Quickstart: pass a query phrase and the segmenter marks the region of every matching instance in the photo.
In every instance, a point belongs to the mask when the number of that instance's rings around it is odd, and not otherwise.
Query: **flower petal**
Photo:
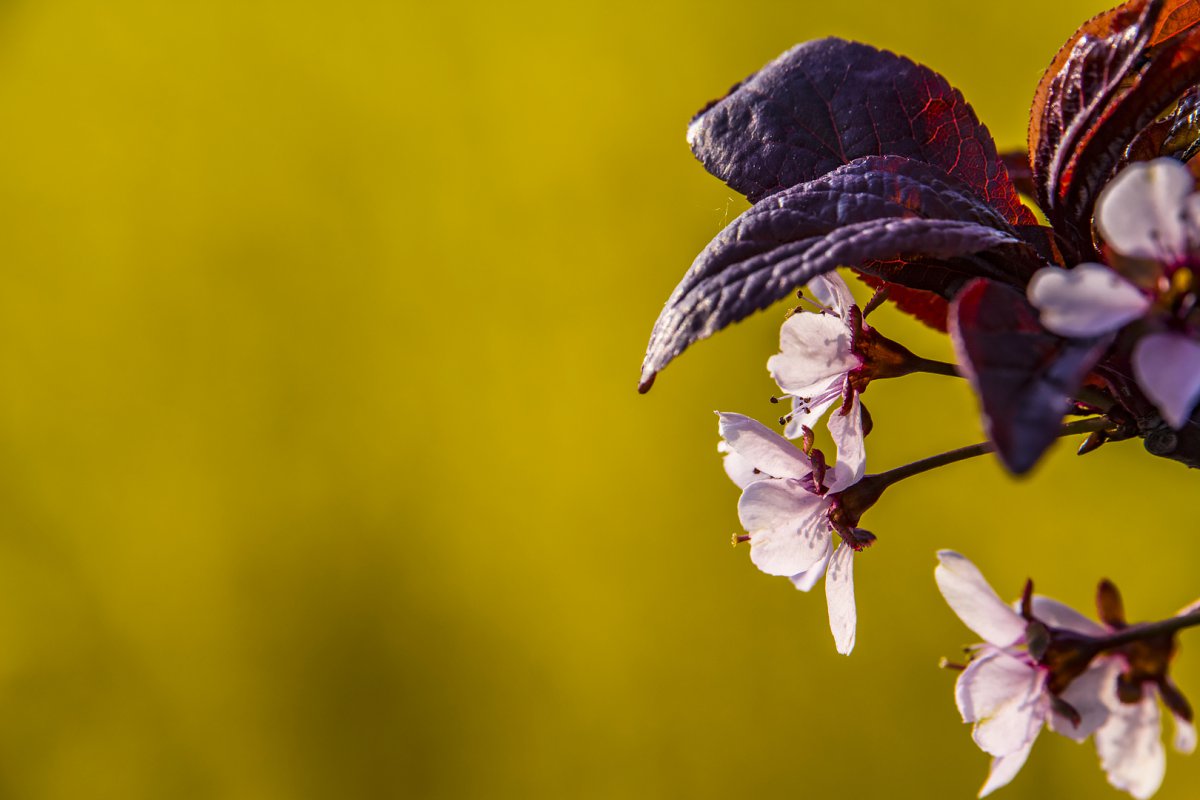
[[[796,589],[806,592],[810,591],[825,573],[832,553],[833,544],[831,535],[828,540],[825,553],[813,566],[803,572],[793,575],[790,579]]]
[[[1069,270],[1052,267],[1043,268],[1034,274],[1026,291],[1030,303],[1039,310],[1041,323],[1047,329],[1062,336],[1074,338],[1088,338],[1117,330],[1127,323],[1144,315],[1152,302],[1136,288],[1106,265],[1083,263]]]
[[[1099,658],[1083,674],[1073,680],[1059,696],[1080,714],[1080,723],[1076,725],[1064,716],[1052,711],[1048,720],[1052,730],[1077,742],[1082,742],[1106,722],[1111,712],[1105,701],[1109,685],[1115,684],[1119,670],[1118,662],[1110,658]]]
[[[1032,599],[1032,610],[1035,618],[1050,627],[1062,629],[1090,636],[1100,636],[1105,635],[1109,632],[1102,626],[1062,603],[1051,598],[1035,594]]]
[[[738,505],[739,516],[744,527],[751,534],[750,545],[751,560],[759,569],[768,574],[789,577],[809,569],[826,554],[831,534],[827,515],[829,500],[806,492],[801,486],[785,480],[765,480],[752,483],[744,489]]]
[[[757,421],[743,415],[718,412],[720,434],[732,450],[756,468],[775,478],[803,478],[812,472],[811,462],[801,450],[782,436]]]
[[[815,277],[805,286],[820,303],[832,311],[843,320],[847,319],[851,308],[855,303],[855,299],[845,281],[835,271]]]
[[[846,322],[833,314],[817,313],[800,313],[792,316],[784,322],[780,332],[780,353],[770,357],[766,365],[772,377],[785,392],[804,397],[815,395],[832,386],[840,386],[843,375],[861,364],[861,360],[851,351],[851,332]]]
[[[1142,700],[1133,704],[1116,703],[1108,720],[1095,734],[1095,740],[1102,767],[1111,785],[1128,792],[1140,800],[1145,800],[1154,794],[1161,785],[1165,772],[1165,750],[1161,742],[1161,725],[1156,692],[1144,691]]]
[[[942,550],[938,552],[940,562],[935,571],[935,578],[941,593],[953,610],[968,627],[989,643],[1001,647],[1012,645],[1022,638],[1025,632],[1025,621],[998,597],[979,571],[969,560],[954,551]]]
[[[1101,193],[1096,205],[1096,221],[1104,240],[1116,251],[1128,257],[1151,259],[1170,263],[1186,255],[1188,246],[1187,231],[1184,216],[1185,205],[1194,187],[1194,180],[1188,168],[1174,159],[1161,158],[1150,161],[1135,163],[1123,170]]]
[[[990,794],[994,791],[1008,784],[1018,773],[1026,761],[1036,740],[1036,734],[1024,747],[1009,755],[998,757],[992,759],[987,780],[979,792],[978,797],[982,798]]]
[[[815,429],[821,418],[830,407],[841,398],[842,388],[840,384],[831,387],[826,391],[807,398],[809,402],[804,402],[797,398],[793,398],[793,411],[785,428],[784,435],[791,440],[802,436],[804,427]]]
[[[746,459],[732,450],[726,441],[720,441],[718,445],[718,451],[724,454],[723,463],[724,470],[728,476],[738,487],[743,489],[751,483],[773,477],[757,469]]]
[[[843,543],[838,548],[829,563],[826,579],[827,606],[831,631],[833,635],[837,652],[848,656],[854,648],[856,637],[856,609],[853,582],[853,569],[854,549]]]
[[[956,703],[965,722],[975,722],[973,738],[979,747],[991,755],[1002,756],[1017,752],[1036,737],[1046,716],[1049,704],[1044,675],[1032,665],[998,648],[985,648],[982,655],[968,665],[956,681]]]
[[[1197,734],[1193,723],[1176,715],[1172,715],[1174,720],[1175,730],[1173,745],[1177,752],[1184,754],[1191,754],[1195,750],[1197,743]]]
[[[837,459],[834,470],[834,477],[830,487],[831,491],[841,491],[856,483],[862,478],[865,471],[865,446],[861,406],[856,392],[844,416],[840,410],[836,410],[829,416],[828,427],[837,449]]]
[[[1189,420],[1191,413],[1200,397],[1200,343],[1180,334],[1168,333],[1157,333],[1144,336],[1135,345],[1132,358],[1133,371],[1138,383],[1169,425],[1180,430]]]

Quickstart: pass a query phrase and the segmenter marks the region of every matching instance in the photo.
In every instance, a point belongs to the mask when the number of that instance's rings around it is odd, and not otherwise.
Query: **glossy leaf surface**
[[[1165,156],[1188,162],[1200,152],[1200,87],[1192,87],[1166,115],[1141,131],[1127,149],[1121,166],[1132,162]]]
[[[1038,87],[1031,119],[1030,148],[1037,199],[1056,229],[1084,254],[1092,248],[1091,221],[1096,197],[1127,159],[1130,148],[1151,146],[1153,139],[1138,140],[1200,80],[1200,28],[1196,24],[1200,9],[1197,0],[1167,2],[1138,0],[1119,7],[1086,22],[1057,55]]]
[[[754,201],[817,177],[861,157],[896,155],[927,162],[966,182],[979,198],[991,204],[1012,223],[1034,223],[1031,213],[1022,206],[990,135],[962,96],[942,76],[903,57],[859,43],[829,38],[797,45],[732,90],[730,94],[699,113],[689,126],[688,139],[694,153],[709,171]]]
[[[1200,28],[1194,28],[1161,46],[1139,73],[1139,77],[1106,112],[1096,125],[1091,135],[1071,157],[1064,175],[1066,182],[1058,188],[1063,198],[1063,220],[1068,229],[1083,230],[1089,227],[1096,199],[1118,169],[1125,150],[1137,134],[1174,106],[1179,98],[1200,80]]]
[[[641,390],[647,390],[655,374],[687,346],[783,298],[815,276],[842,266],[861,267],[877,262],[906,262],[885,274],[887,280],[948,297],[971,278],[982,275],[1019,283],[1043,263],[1034,249],[1024,242],[998,211],[978,199],[969,186],[926,164],[896,157],[869,157],[853,162],[821,178],[788,189],[759,202],[722,231],[697,258],[668,301],[653,330],[642,372]]]
[[[1123,6],[1087,22],[1059,52],[1038,88],[1031,117],[1030,156],[1038,202],[1057,228],[1065,215],[1063,196],[1069,186],[1068,163],[1080,147],[1094,135],[1094,126],[1121,94],[1123,82],[1135,73],[1139,57],[1149,45],[1160,3],[1151,3],[1148,8],[1132,8],[1147,4],[1137,3]]]
[[[1107,341],[1063,339],[1042,329],[1035,311],[1021,292],[985,278],[971,282],[950,305],[950,332],[960,367],[965,370],[981,402],[985,428],[1003,463],[1017,475],[1028,471],[1056,438],[1062,420],[1082,382],[1107,347]]]

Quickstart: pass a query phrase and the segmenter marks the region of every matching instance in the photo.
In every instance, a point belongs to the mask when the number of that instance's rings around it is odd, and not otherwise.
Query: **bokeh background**
[[[1163,617],[1200,595],[1194,476],[1125,442],[1079,460],[1064,445],[1030,481],[1013,482],[990,459],[956,466],[893,490],[867,520],[881,540],[858,564],[859,644],[851,659],[834,654],[822,600],[758,573],[731,544],[737,496],[716,459],[715,407],[772,418],[764,359],[774,350],[781,309],[759,316],[688,352],[644,398],[633,391],[647,334],[660,306],[698,249],[745,205],[690,158],[682,135],[692,112],[795,42],[832,33],[889,47],[934,66],[965,92],[1004,148],[1022,145],[1031,90],[1052,53],[1098,3],[801,2],[410,3],[368,2],[12,2],[0,9],[0,798],[429,798],[972,797],[987,769],[952,705],[953,676],[936,665],[973,638],[940,601],[931,577],[936,547],[961,549],[1009,596],[1031,575],[1041,590],[1085,608],[1101,575],[1118,581],[1133,617]],[[871,464],[880,469],[980,438],[972,397],[953,379],[918,377],[871,386]],[[1006,798],[1112,797],[1091,748],[1046,735]],[[876,324],[921,352],[949,357],[939,337],[885,310]],[[1162,800],[1198,797],[1200,759],[1171,756]],[[1200,633],[1185,637],[1176,677],[1200,700]]]

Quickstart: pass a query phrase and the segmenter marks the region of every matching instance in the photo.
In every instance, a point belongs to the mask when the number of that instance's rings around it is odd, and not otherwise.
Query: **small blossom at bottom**
[[[1196,731],[1191,719],[1191,709],[1167,673],[1167,666],[1174,649],[1173,639],[1168,638],[1144,643],[1136,643],[1118,651],[1115,657],[1120,664],[1120,679],[1107,685],[1103,697],[1111,712],[1109,719],[1095,734],[1095,743],[1102,767],[1111,785],[1141,800],[1151,797],[1161,785],[1165,776],[1166,756],[1162,740],[1162,724],[1159,700],[1163,700],[1171,711],[1174,722],[1174,749],[1188,755],[1196,749]],[[1197,610],[1195,605],[1183,609],[1175,616],[1184,616]],[[1125,624],[1122,617],[1112,621],[1122,628]]]
[[[1160,787],[1165,775],[1166,758],[1161,739],[1161,720],[1156,691],[1146,690],[1141,700],[1132,704],[1122,704],[1113,688],[1106,699],[1113,709],[1112,717],[1095,735],[1096,748],[1104,771],[1111,785],[1141,800],[1151,797]]]
[[[1030,622],[999,598],[972,562],[952,551],[940,551],[935,577],[942,594],[960,619],[987,642],[976,647],[971,661],[956,681],[955,700],[964,722],[973,723],[973,741],[993,758],[987,779],[978,796],[983,797],[1010,782],[1021,769],[1044,725],[1080,743],[1106,722],[1110,712],[1101,695],[1104,685],[1115,683],[1117,663],[1111,658],[1096,658],[1060,692],[1051,691],[1054,673],[1030,654],[1027,638]],[[1049,628],[1087,636],[1104,633],[1103,628],[1050,598],[1036,597],[1031,599],[1035,618]]]

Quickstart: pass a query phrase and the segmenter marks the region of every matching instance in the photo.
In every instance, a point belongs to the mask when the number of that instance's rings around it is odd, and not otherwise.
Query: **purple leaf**
[[[858,267],[860,280],[876,290],[887,289],[887,301],[926,324],[942,332],[947,330],[948,302],[967,279],[985,274],[981,271],[972,271],[965,276],[952,265],[942,265],[929,258],[868,262]],[[1018,288],[1023,288],[1034,271],[1048,263],[1061,266],[1078,262],[1076,251],[1058,237],[1050,227],[1039,225],[1016,225],[1015,232],[1037,255],[1038,259],[1031,259],[1029,250],[1011,262],[1007,274],[991,276]]]
[[[812,180],[860,157],[895,155],[930,163],[969,185],[977,197],[991,204],[1012,224],[1034,223],[1031,213],[1022,206],[991,137],[962,96],[942,76],[903,57],[859,43],[829,38],[798,45],[734,88],[729,95],[699,112],[690,125],[687,137],[694,153],[709,171],[755,202],[789,187]]]
[[[979,396],[986,430],[1004,464],[1016,475],[1028,471],[1057,437],[1060,425],[1084,379],[1107,349],[1108,340],[1069,340],[1054,335],[1041,328],[1036,312],[1021,292],[982,277],[969,283],[950,305],[950,333],[959,363]]]
[[[641,391],[647,391],[656,373],[688,346],[784,297],[814,277],[841,266],[862,267],[876,261],[901,260],[912,263],[888,273],[885,279],[948,297],[969,279],[982,275],[1022,284],[1044,262],[994,208],[981,202],[965,184],[928,165],[897,157],[866,157],[822,177],[790,188],[757,203],[734,221],[703,250],[670,297],[653,330],[642,372]]]

